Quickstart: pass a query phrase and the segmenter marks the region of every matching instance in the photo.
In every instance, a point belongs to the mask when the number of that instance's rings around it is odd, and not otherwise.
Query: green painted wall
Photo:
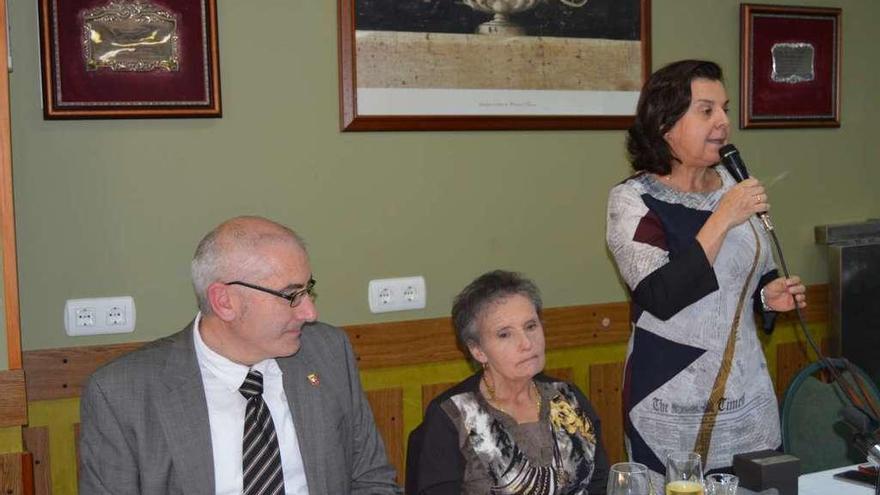
[[[336,2],[329,0],[218,0],[224,118],[217,120],[94,121],[43,121],[40,108],[36,3],[12,2],[14,72],[12,76],[13,149],[24,349],[145,340],[171,333],[189,321],[195,311],[188,278],[188,261],[199,237],[221,219],[244,212],[266,215],[296,227],[310,241],[323,320],[343,324],[447,315],[452,295],[474,276],[493,267],[515,268],[536,278],[549,306],[624,300],[625,295],[604,247],[604,214],[607,189],[628,175],[623,131],[397,133],[342,134],[338,131]],[[773,212],[792,266],[811,284],[827,281],[825,255],[812,241],[813,225],[879,217],[877,121],[880,74],[874,36],[880,3],[870,0],[772,0],[777,3],[837,6],[844,8],[843,125],[841,129],[738,131],[733,136],[757,176],[767,179],[788,173],[770,189]],[[653,5],[653,65],[687,57],[710,57],[726,67],[732,108],[738,108],[738,2],[730,0],[654,0]],[[66,298],[129,294],[137,300],[137,331],[131,335],[74,339],[64,336],[61,311]],[[365,294],[369,278],[425,274],[430,298],[426,310],[379,316],[369,314]]]

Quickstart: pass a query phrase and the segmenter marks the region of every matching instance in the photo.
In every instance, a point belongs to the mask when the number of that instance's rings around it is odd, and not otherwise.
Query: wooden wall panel
[[[422,408],[423,414],[431,401],[436,397],[448,389],[457,384],[457,382],[447,382],[445,383],[429,384],[421,386],[422,394]]]
[[[52,491],[48,427],[28,427],[23,429],[23,434],[25,450],[32,454],[33,460],[34,491],[35,495],[51,495]]]
[[[590,365],[590,386],[589,397],[601,421],[604,444],[611,464],[626,461],[626,453],[624,448],[623,409],[621,395],[622,380],[624,367],[622,362]]]
[[[32,467],[32,459],[30,453],[11,453],[0,455],[0,494],[7,495],[34,495],[33,488],[34,484]]]
[[[80,395],[81,389],[89,375],[102,365],[119,356],[140,347],[143,343],[138,342],[103,346],[90,346],[52,349],[37,351],[29,351],[24,353],[24,367],[27,373],[27,392],[29,400],[43,400],[76,397]]]
[[[403,418],[403,392],[401,388],[366,391],[366,395],[371,407],[377,427],[384,441],[388,458],[398,473],[397,480],[402,484],[404,480],[404,457]]]
[[[361,369],[420,364],[463,359],[464,355],[458,348],[449,317],[429,319],[348,326],[344,328],[352,342]],[[629,337],[629,303],[607,303],[603,304],[548,308],[544,310],[545,336],[548,350],[600,344],[626,342]]]
[[[557,368],[553,369],[548,369],[544,371],[545,374],[558,380],[565,381],[571,383],[574,381],[574,374],[572,368]]]
[[[24,370],[20,369],[14,369],[12,370],[0,371],[0,427],[19,426],[27,424],[27,404],[25,376]]]
[[[363,369],[446,361],[463,359],[464,355],[458,348],[449,317],[384,323],[378,324],[352,325],[344,328],[348,335],[357,357],[359,368]]]
[[[807,353],[808,344],[804,342],[799,341],[777,345],[776,381],[775,385],[778,400],[781,404],[783,398],[786,390],[790,382],[799,371],[813,361]],[[823,339],[818,342],[821,352],[827,356],[830,343],[830,339]]]
[[[629,302],[614,302],[601,304],[570,306],[545,309],[544,314],[544,321],[546,344],[548,350],[595,345],[627,342],[631,332],[629,319],[630,309]]]

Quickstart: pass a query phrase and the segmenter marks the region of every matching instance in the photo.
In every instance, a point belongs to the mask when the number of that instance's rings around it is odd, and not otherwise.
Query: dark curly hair
[[[704,79],[724,82],[721,67],[714,62],[699,60],[683,60],[666,65],[652,74],[642,89],[638,103],[635,121],[628,131],[626,145],[632,167],[636,171],[645,171],[663,175],[670,174],[673,160],[680,161],[673,153],[664,136],[686,112],[691,102],[691,82],[696,79]]]

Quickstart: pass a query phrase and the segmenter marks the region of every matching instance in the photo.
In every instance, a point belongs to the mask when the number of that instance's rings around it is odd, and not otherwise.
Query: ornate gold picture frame
[[[216,0],[40,0],[41,41],[44,117],[50,119],[110,118],[221,117],[221,107],[217,31]]]

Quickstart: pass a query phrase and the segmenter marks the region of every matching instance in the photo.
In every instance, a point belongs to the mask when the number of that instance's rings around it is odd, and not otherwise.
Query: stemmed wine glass
[[[704,495],[704,484],[701,458],[699,454],[694,452],[673,452],[668,455],[666,466],[666,495]]]
[[[647,467],[643,464],[631,462],[623,462],[612,465],[609,471],[607,490],[607,495],[654,495],[649,476]]]

